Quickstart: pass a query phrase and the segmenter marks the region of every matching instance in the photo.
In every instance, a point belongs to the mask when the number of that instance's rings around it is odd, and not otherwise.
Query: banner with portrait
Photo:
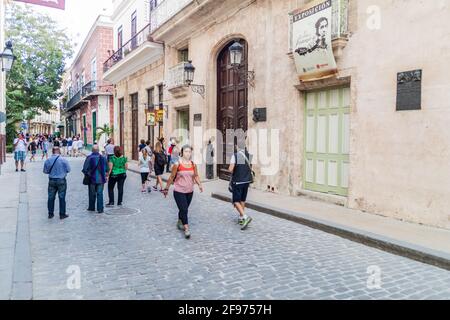
[[[331,22],[332,24],[332,0],[318,0],[311,3],[306,6],[291,13],[293,50],[296,67],[301,81],[310,81],[317,80],[334,76],[337,72],[337,67],[331,43],[332,34]]]

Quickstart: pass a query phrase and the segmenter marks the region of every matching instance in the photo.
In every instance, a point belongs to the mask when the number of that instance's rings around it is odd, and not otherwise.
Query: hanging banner
[[[156,114],[156,122],[163,122],[164,120],[164,111],[162,110],[158,110]]]
[[[155,112],[153,111],[146,110],[146,126],[155,126]]]
[[[291,13],[292,17],[292,33],[294,49],[294,57],[297,70],[301,81],[310,81],[317,80],[333,76],[337,73],[337,67],[332,47],[331,40],[332,4],[332,0],[319,0],[311,3],[306,6]]]
[[[65,0],[14,0],[16,1],[43,6],[54,8],[58,9],[65,10]]]

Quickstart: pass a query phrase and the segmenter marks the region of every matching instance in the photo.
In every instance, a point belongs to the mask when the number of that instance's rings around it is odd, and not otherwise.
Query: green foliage
[[[60,91],[66,59],[71,57],[73,53],[71,43],[64,30],[58,29],[57,23],[48,16],[36,12],[29,6],[23,6],[11,3],[6,13],[6,38],[12,41],[14,53],[17,58],[9,75],[7,81],[6,105],[8,133],[8,142],[12,139],[11,133],[15,131],[17,123],[23,120],[31,120],[39,113],[46,112],[54,106],[54,101],[61,97]]]
[[[110,126],[105,124],[103,127],[98,127],[97,129],[97,133],[96,137],[97,141],[100,140],[103,135],[107,135],[105,136],[110,137],[112,136],[114,132],[114,128],[112,127],[108,127]]]

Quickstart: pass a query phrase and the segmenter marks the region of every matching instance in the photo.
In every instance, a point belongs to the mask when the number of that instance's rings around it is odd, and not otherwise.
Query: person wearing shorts
[[[245,147],[245,140],[243,139],[235,145],[237,151],[231,158],[229,169],[232,175],[231,179],[232,191],[232,202],[239,214],[239,220],[238,220],[242,230],[245,230],[253,219],[245,214],[246,202],[249,188],[253,180],[251,165],[251,155],[247,151]]]
[[[17,137],[14,141],[14,157],[16,169],[16,172],[20,171],[19,170],[19,162],[21,166],[21,172],[25,172],[24,165],[26,157],[27,149],[27,143],[24,135],[19,133],[18,138]]]
[[[141,154],[140,153],[139,163],[141,178],[142,188],[141,192],[145,193],[147,190],[151,193],[151,189],[148,186],[149,181],[148,179],[150,172],[151,159],[147,151],[147,149],[143,148]]]

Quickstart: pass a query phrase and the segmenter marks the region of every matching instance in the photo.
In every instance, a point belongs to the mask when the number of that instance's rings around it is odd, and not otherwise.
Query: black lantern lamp
[[[241,65],[244,48],[239,42],[237,39],[230,47],[229,49],[230,55],[230,61],[232,66],[234,67],[238,67]]]
[[[184,76],[185,82],[187,86],[191,87],[192,92],[200,94],[204,99],[205,97],[205,87],[206,86],[202,85],[193,84],[194,78],[195,68],[193,65],[191,60],[189,60],[186,64],[185,62],[184,71]]]
[[[256,72],[252,71],[241,70],[240,67],[241,67],[244,53],[244,45],[240,44],[239,40],[235,40],[235,42],[229,47],[230,61],[231,65],[235,71],[238,75],[240,79],[246,83],[251,84],[249,85],[254,86],[255,73]]]
[[[191,60],[190,60],[185,64],[184,69],[184,75],[186,83],[189,87],[193,82],[194,78],[195,68],[193,65]]]
[[[11,41],[7,41],[3,53],[0,54],[0,56],[2,60],[2,71],[8,73],[9,73],[16,58],[13,54],[12,43]]]

